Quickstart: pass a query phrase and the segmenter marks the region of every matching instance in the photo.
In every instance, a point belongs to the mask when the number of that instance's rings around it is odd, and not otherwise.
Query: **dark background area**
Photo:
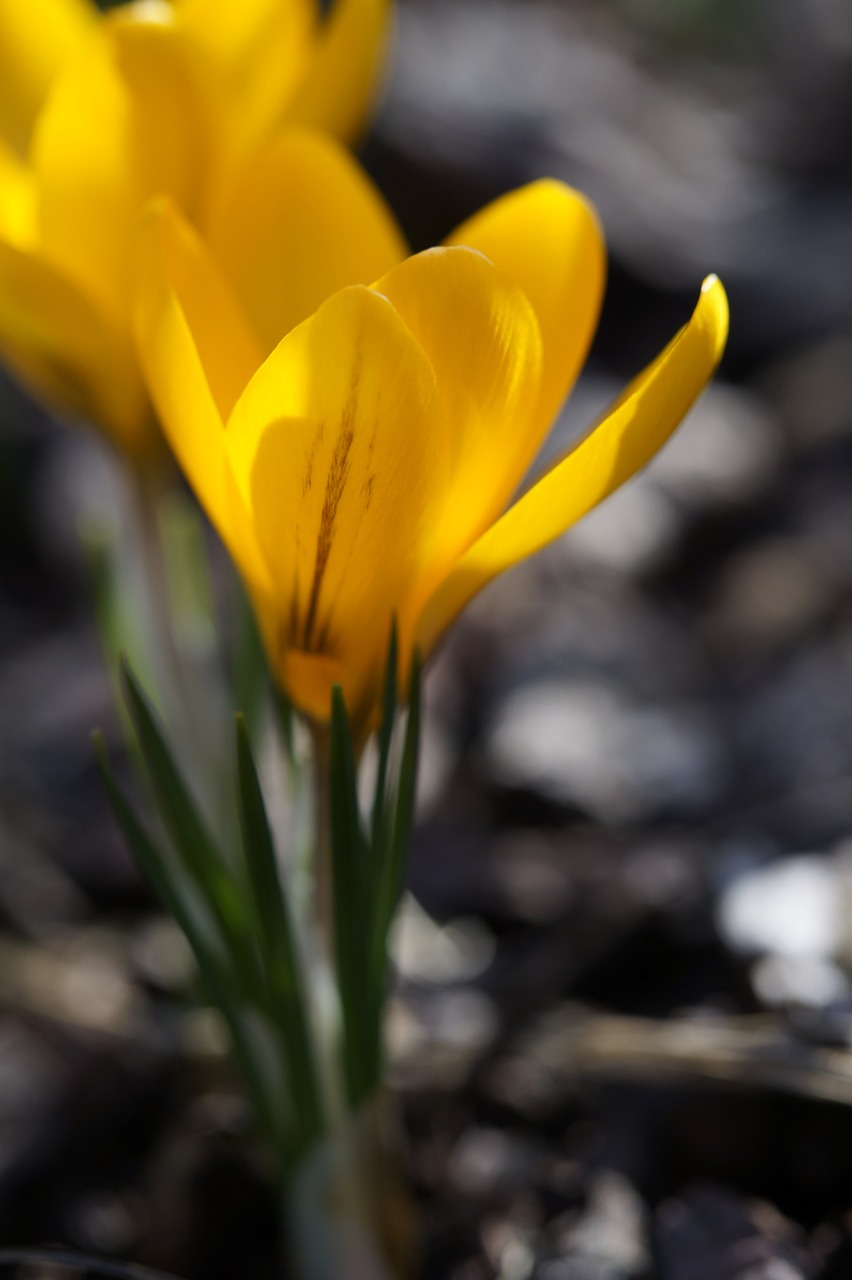
[[[607,304],[587,372],[556,430],[552,448],[563,447],[687,319],[704,275],[717,271],[731,295],[732,334],[720,377],[655,464],[559,544],[494,585],[460,623],[430,674],[420,822],[409,879],[437,931],[409,908],[390,1032],[409,1145],[409,1172],[424,1211],[425,1275],[458,1280],[842,1280],[852,1274],[852,534],[852,15],[848,0],[400,0],[393,75],[364,156],[417,249],[439,241],[458,221],[504,190],[549,173],[582,188],[599,206],[611,251]],[[275,1212],[216,1022],[188,1002],[186,953],[127,859],[98,785],[87,735],[95,724],[115,725],[75,530],[80,511],[122,503],[112,468],[94,441],[54,425],[4,383],[0,420],[0,1242],[61,1242],[156,1265],[192,1280],[274,1275]]]

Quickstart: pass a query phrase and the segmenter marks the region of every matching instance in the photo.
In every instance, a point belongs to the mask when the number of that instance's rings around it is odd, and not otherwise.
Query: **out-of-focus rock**
[[[721,932],[731,946],[742,952],[768,952],[783,956],[825,958],[838,953],[843,937],[843,903],[834,869],[825,859],[814,856],[801,856],[782,859],[767,866],[747,870],[736,876],[719,898],[718,919]]]
[[[580,1215],[571,1219],[559,1230],[557,1243],[558,1255],[545,1261],[537,1271],[537,1280],[639,1280],[647,1275],[650,1265],[647,1208],[635,1187],[623,1175],[607,1170],[597,1174],[591,1184],[587,1205]]]
[[[807,639],[810,631],[828,618],[848,589],[843,570],[823,538],[800,536],[768,537],[749,546],[733,556],[722,572],[711,608],[708,626],[713,636],[735,651],[740,658],[747,652],[782,647]]]
[[[734,952],[751,959],[750,978],[755,995],[767,1007],[821,1011],[831,1018],[834,1033],[847,1040],[851,1030],[849,966],[852,955],[852,857],[846,844],[827,855],[811,854],[783,858],[765,865],[735,867],[731,878],[718,897],[716,915],[719,932]],[[829,1023],[823,1023],[823,1030],[829,1035]]]
[[[472,1126],[464,1132],[450,1158],[448,1174],[451,1181],[463,1194],[479,1196],[510,1192],[517,1188],[530,1185],[538,1173],[544,1152],[525,1135],[521,1136],[505,1130]]]
[[[799,1231],[772,1206],[760,1201],[749,1201],[721,1188],[709,1186],[697,1188],[660,1206],[655,1221],[660,1280],[809,1280],[813,1273],[808,1263]]]
[[[427,983],[446,983],[472,981],[487,969],[494,955],[494,940],[483,924],[475,919],[461,919],[439,926],[409,895],[404,898],[401,909],[394,923],[391,944],[393,958],[402,978]]]
[[[848,437],[852,429],[852,332],[835,334],[793,352],[785,352],[783,359],[772,364],[762,377],[763,388],[785,426],[794,445],[803,453],[808,453],[833,441]]]
[[[836,1009],[850,994],[849,981],[837,964],[818,956],[796,956],[774,954],[761,957],[752,967],[750,977],[755,994],[767,1008]],[[845,1022],[849,1023],[848,1013]]]
[[[420,1087],[458,1089],[475,1063],[493,1041],[499,1026],[499,1016],[492,1000],[481,991],[468,987],[430,990],[406,990],[405,999],[391,1002],[386,1030],[391,1064],[391,1079],[396,1086],[408,1089]]]
[[[540,792],[557,803],[579,806],[603,822],[636,822],[662,812],[698,814],[718,801],[726,783],[724,755],[709,719],[703,712],[678,705],[670,708],[637,705],[614,688],[601,684],[542,681],[519,687],[500,703],[486,748],[490,765],[501,784]]]

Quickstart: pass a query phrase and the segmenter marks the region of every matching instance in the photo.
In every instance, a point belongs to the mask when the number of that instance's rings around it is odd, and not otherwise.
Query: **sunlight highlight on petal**
[[[420,253],[397,266],[374,287],[391,300],[427,356],[435,372],[449,436],[446,447],[453,466],[441,508],[433,513],[436,555],[443,559],[457,557],[502,511],[539,448],[537,432],[533,429],[541,369],[541,342],[537,320],[528,299],[516,283],[477,252],[466,248],[443,248]]]
[[[422,651],[427,654],[466,604],[494,577],[555,539],[644,466],[667,440],[705,386],[722,356],[728,331],[728,307],[724,289],[715,276],[706,280],[693,316],[660,356],[640,374],[594,430],[543,476],[474,545],[439,588],[425,610],[417,631]]]
[[[503,196],[467,221],[449,236],[447,244],[466,244],[478,249],[522,287],[534,308],[541,328],[544,366],[537,418],[537,448],[543,440],[584,363],[598,323],[605,281],[605,252],[603,236],[596,213],[584,196],[556,180],[542,180]]]

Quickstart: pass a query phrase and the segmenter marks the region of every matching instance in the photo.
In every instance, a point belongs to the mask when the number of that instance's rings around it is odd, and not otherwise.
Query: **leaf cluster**
[[[323,1084],[321,1029],[312,1004],[316,984],[304,943],[307,921],[296,919],[258,775],[246,717],[236,715],[236,787],[241,837],[234,849],[210,829],[173,754],[157,714],[126,660],[121,665],[121,692],[163,829],[152,830],[140,817],[113,774],[100,733],[92,738],[110,805],[135,858],[168,913],[176,920],[192,947],[207,998],[223,1015],[259,1121],[274,1142],[285,1177],[333,1123],[333,1108]],[[396,733],[401,717],[396,631],[390,641],[380,726],[376,778],[369,814],[360,810],[355,746],[342,690],[335,688],[324,765],[328,784],[318,799],[328,812],[318,814],[318,829],[328,828],[330,951],[339,1005],[338,1039],[331,1047],[349,1109],[354,1109],[380,1086],[383,1073],[383,1015],[388,983],[388,938],[402,887],[404,859],[413,817],[420,717],[420,671],[415,658],[407,692],[408,711],[403,733]],[[313,868],[319,876],[320,849]]]

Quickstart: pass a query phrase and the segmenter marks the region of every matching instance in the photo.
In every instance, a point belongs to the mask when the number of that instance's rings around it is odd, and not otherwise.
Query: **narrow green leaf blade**
[[[279,1118],[271,1102],[239,1011],[239,1001],[230,988],[226,969],[205,936],[177,881],[170,871],[169,864],[140,820],[115,779],[109,764],[102,735],[97,731],[92,738],[97,763],[111,809],[133,855],[166,910],[173,918],[186,936],[195,958],[209,999],[219,1009],[226,1021],[258,1118],[281,1149],[283,1158],[288,1158],[287,1146]]]
[[[372,1082],[369,1047],[368,934],[364,926],[368,904],[368,852],[361,827],[357,790],[357,777],[351,729],[342,689],[335,685],[332,696],[332,712],[329,741],[329,783],[332,895],[335,961],[344,1024],[346,1077],[350,1104],[356,1105]]]
[[[391,835],[385,846],[385,857],[379,879],[374,927],[371,940],[370,987],[373,1003],[374,1028],[378,1042],[376,1051],[380,1058],[381,1021],[386,995],[388,959],[387,952],[390,929],[403,887],[405,862],[414,819],[421,722],[421,671],[419,657],[416,651],[413,657],[409,688],[408,714],[397,786]],[[379,1061],[377,1074],[381,1069]]]
[[[111,809],[133,855],[166,910],[174,917],[189,940],[195,953],[207,953],[207,946],[201,942],[201,935],[168,870],[168,863],[141,822],[115,779],[110,767],[103,738],[98,730],[91,737],[98,767]]]
[[[266,961],[274,1022],[279,1020],[287,1054],[294,1120],[305,1150],[322,1130],[322,1118],[315,1056],[306,1009],[303,982],[285,889],[282,882],[266,808],[256,768],[245,717],[238,714],[236,718],[237,762],[241,825],[248,878],[263,944],[261,954]]]
[[[381,846],[384,833],[387,778],[390,754],[397,709],[398,649],[398,639],[396,621],[394,617],[390,632],[382,708],[382,717],[377,741],[378,753],[377,772],[372,814],[372,838],[373,864],[381,855]]]
[[[154,712],[126,660],[122,664],[122,680],[125,697],[162,813],[177,850],[188,872],[210,905],[226,945],[243,980],[247,993],[257,1000],[262,995],[257,963],[253,952],[247,913],[235,880],[208,832],[167,744]]]

